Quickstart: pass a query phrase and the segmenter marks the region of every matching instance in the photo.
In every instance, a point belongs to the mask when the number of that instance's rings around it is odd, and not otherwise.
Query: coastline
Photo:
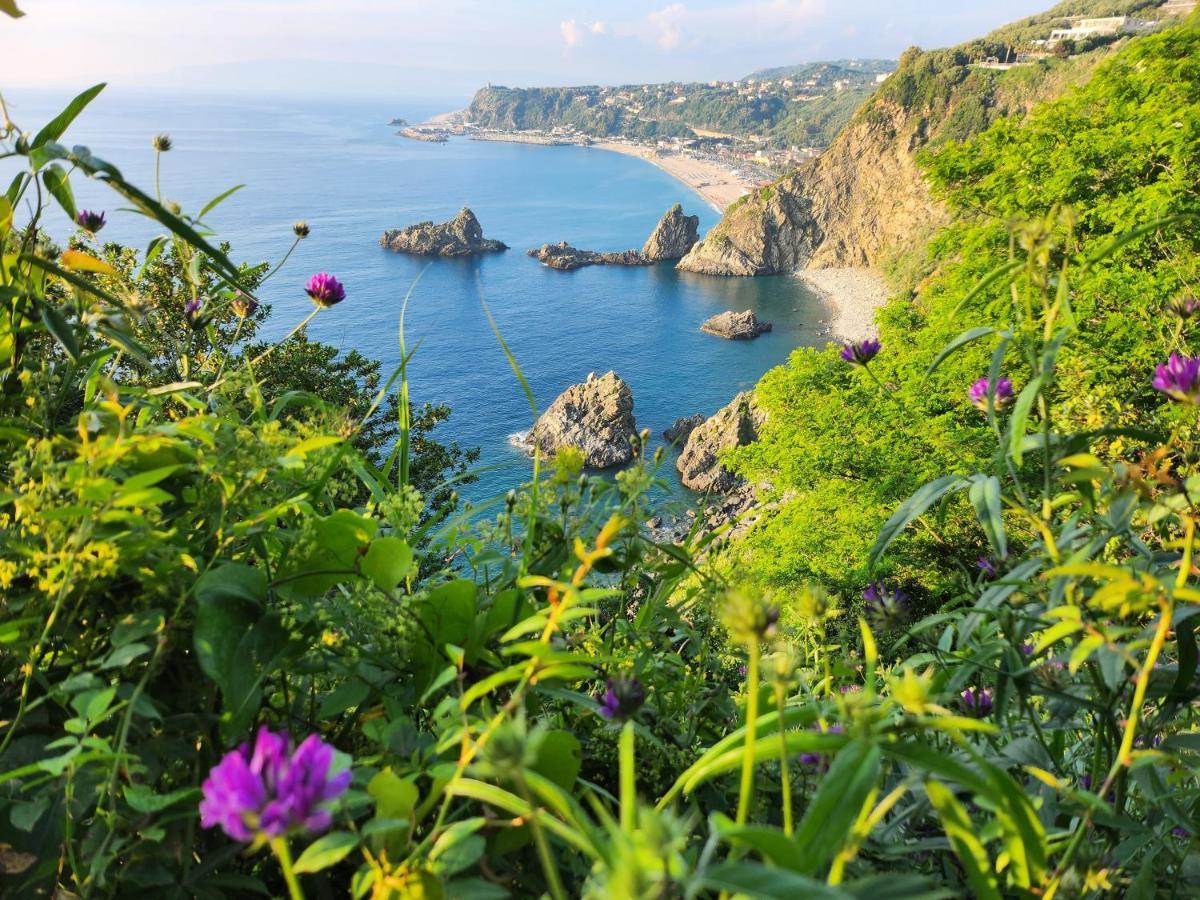
[[[831,336],[844,341],[856,341],[877,336],[875,313],[889,300],[890,292],[888,284],[877,270],[864,267],[828,268],[801,270],[795,276],[817,294],[831,312]]]
[[[728,206],[755,188],[757,184],[748,178],[738,177],[725,166],[708,160],[672,154],[659,156],[652,148],[640,145],[608,141],[598,141],[587,145],[594,148],[635,156],[663,170],[697,193],[717,212],[723,213]]]

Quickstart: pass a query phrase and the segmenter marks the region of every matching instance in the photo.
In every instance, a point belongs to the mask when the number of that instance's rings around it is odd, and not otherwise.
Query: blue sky
[[[158,87],[272,92],[451,98],[467,96],[484,82],[513,85],[607,83],[736,78],[763,67],[854,56],[893,57],[909,46],[938,47],[978,36],[1000,24],[1047,8],[1053,0],[690,0],[555,2],[544,0],[90,0],[20,0],[28,15],[19,21],[0,21],[0,35],[7,57],[0,63],[2,84],[63,86],[108,79],[115,87]]]

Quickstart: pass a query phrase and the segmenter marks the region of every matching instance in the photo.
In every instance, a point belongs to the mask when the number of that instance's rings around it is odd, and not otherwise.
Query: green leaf
[[[341,861],[358,845],[358,836],[349,832],[333,832],[323,836],[307,847],[295,862],[294,871],[298,874],[307,874],[321,871]]]
[[[476,584],[468,579],[459,579],[447,583],[434,590],[420,607],[420,617],[435,639],[437,646],[449,643],[458,646],[466,645],[476,614]]]
[[[741,896],[766,900],[779,900],[783,898],[805,898],[809,900],[852,900],[853,896],[840,889],[797,873],[782,869],[770,868],[756,862],[742,861],[723,864],[705,874],[703,878],[703,886],[716,891],[731,892]]]
[[[50,141],[57,141],[75,119],[105,87],[105,83],[99,83],[76,96],[61,113],[43,127],[34,138],[30,145],[31,149],[38,149]]]
[[[0,0],[0,12],[3,12],[13,18],[18,18],[25,15],[16,5],[15,0]]]
[[[373,581],[380,590],[391,593],[411,570],[413,559],[413,552],[404,540],[390,535],[373,540],[361,562],[362,574]]]
[[[338,687],[322,701],[318,710],[318,717],[322,719],[328,719],[341,714],[350,708],[360,705],[370,694],[370,686],[361,680],[352,680],[344,683]]]
[[[42,179],[48,191],[60,205],[68,217],[74,222],[77,215],[76,203],[67,172],[59,165],[55,163],[47,167],[42,174]]]
[[[197,580],[194,590],[197,601],[197,609],[193,640],[198,662],[203,672],[224,689],[228,688],[234,660],[240,640],[259,618],[260,604],[267,595],[267,578],[260,570],[234,563],[209,570]]]
[[[158,794],[150,786],[142,784],[130,784],[124,788],[124,798],[131,808],[136,812],[144,814],[152,814],[160,812],[184,800],[197,800],[200,796],[200,791],[194,788],[185,788],[165,794]]]
[[[574,734],[565,730],[554,730],[545,734],[537,750],[537,757],[531,768],[563,789],[571,791],[582,765],[582,750],[580,741]]]
[[[1029,382],[1021,392],[1014,406],[1009,425],[1009,452],[1015,464],[1021,466],[1023,459],[1023,448],[1022,443],[1025,436],[1026,423],[1034,402],[1041,390],[1043,382],[1043,376],[1039,376]]]
[[[924,373],[924,380],[928,378],[948,357],[958,350],[977,339],[996,333],[997,328],[984,326],[971,329],[959,335],[943,348]]]
[[[958,475],[947,475],[924,485],[902,504],[883,526],[868,557],[868,569],[873,569],[889,546],[910,523],[946,494],[963,488],[969,483]]]
[[[73,331],[62,315],[48,302],[42,302],[40,306],[42,320],[48,331],[58,342],[73,361],[78,361],[80,353]]]
[[[995,476],[973,478],[968,496],[975,508],[978,520],[995,552],[1000,559],[1007,557],[1007,545],[1005,529],[1002,517],[1001,485]]]
[[[823,868],[841,847],[860,813],[862,807],[879,778],[881,753],[878,747],[860,740],[853,740],[838,753],[809,804],[796,831],[795,840],[802,854],[799,871],[811,875]]]
[[[972,896],[978,900],[1000,900],[1001,895],[987,852],[977,836],[977,828],[948,788],[936,781],[928,781],[925,786],[927,795],[938,814],[951,845],[966,873]]]
[[[225,191],[206,204],[200,211],[197,218],[202,219],[206,214],[210,212],[226,199],[246,186],[243,184],[238,184]]]
[[[475,833],[487,823],[483,817],[475,817],[451,824],[438,838],[429,852],[429,860],[441,875],[450,876],[474,864],[482,855],[486,846],[485,841]]]
[[[802,865],[799,849],[794,840],[786,835],[778,828],[756,825],[740,826],[723,814],[717,813],[712,816],[711,823],[713,830],[724,840],[731,845],[747,847],[758,851],[764,860],[770,864],[794,871],[802,871]]]

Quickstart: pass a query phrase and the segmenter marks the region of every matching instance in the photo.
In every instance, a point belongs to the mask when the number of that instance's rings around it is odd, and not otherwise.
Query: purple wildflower
[[[184,307],[184,316],[190,326],[195,327],[199,327],[202,323],[202,302],[198,299],[194,299],[187,302]]]
[[[971,403],[980,410],[986,412],[988,408],[988,396],[992,393],[989,379],[985,377],[979,379],[970,386],[968,394]],[[993,399],[993,405],[995,410],[999,411],[1010,405],[1014,397],[1014,390],[1012,381],[1006,377],[999,377],[996,383]]]
[[[332,275],[322,272],[312,276],[306,284],[305,290],[315,304],[323,308],[328,308],[341,302],[345,299],[346,294],[344,286]]]
[[[1191,835],[1189,831],[1182,827],[1178,826],[1172,828],[1171,833],[1175,837],[1183,839],[1190,839]]]
[[[825,771],[829,766],[825,754],[820,752],[807,752],[800,754],[799,761],[801,765],[821,771]],[[824,730],[819,723],[813,723],[808,730],[821,732],[829,734],[840,734],[843,730],[841,725],[833,724]]]
[[[985,556],[980,556],[977,561],[976,566],[987,578],[994,578],[997,573],[994,564]]]
[[[898,588],[890,588],[883,582],[872,582],[862,593],[862,599],[866,601],[868,614],[878,626],[887,629],[897,627],[903,619],[908,596]]]
[[[287,732],[274,733],[264,725],[256,735],[253,747],[247,742],[225,755],[202,784],[203,799],[200,804],[201,823],[204,828],[219,826],[233,840],[250,842],[261,836],[276,838],[295,830],[316,834],[328,829],[333,817],[324,805],[340,797],[348,788],[351,777],[349,770],[329,775],[335,749],[313,734],[292,750]]]
[[[601,713],[605,718],[620,721],[631,719],[643,705],[645,698],[644,690],[638,679],[631,677],[608,678],[606,690],[600,699]]]
[[[993,703],[991,691],[987,689],[967,688],[960,695],[963,708],[970,715],[980,718],[986,717],[990,713]]]
[[[1189,320],[1200,312],[1200,298],[1186,294],[1182,294],[1173,298],[1167,302],[1166,307],[1169,312],[1182,320]]]
[[[866,366],[880,351],[882,346],[878,340],[872,339],[846,343],[840,352],[840,356],[842,360],[854,365]]]
[[[1026,656],[1032,656],[1035,651],[1035,646],[1033,643],[1025,642],[1020,645],[1020,652]]]
[[[1200,357],[1186,357],[1172,353],[1167,363],[1157,367],[1152,387],[1179,401],[1194,404],[1200,403]]]
[[[77,214],[75,221],[80,228],[94,235],[105,226],[106,223],[104,211],[95,211],[84,209],[80,209]]]
[[[241,319],[254,314],[257,310],[259,305],[256,300],[238,289],[234,298],[230,304],[232,311]]]

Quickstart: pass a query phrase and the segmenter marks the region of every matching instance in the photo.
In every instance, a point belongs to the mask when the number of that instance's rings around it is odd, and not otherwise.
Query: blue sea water
[[[603,251],[640,247],[662,213],[676,202],[701,218],[701,234],[720,218],[698,195],[656,167],[635,158],[592,148],[538,146],[458,140],[433,145],[399,138],[386,123],[395,115],[415,121],[453,105],[406,102],[311,102],[104,94],[76,121],[64,142],[85,144],[142,186],[153,183],[152,135],[169,132],[175,147],[163,157],[163,194],[192,211],[235,183],[247,185],[206,218],[242,261],[277,260],[291,243],[293,220],[306,219],[313,230],[262,293],[274,310],[266,336],[281,336],[312,309],[302,284],[315,271],[330,271],[346,284],[347,301],[318,315],[309,329],[312,337],[380,359],[387,373],[399,362],[398,327],[403,297],[412,288],[406,323],[408,347],[420,344],[410,366],[413,401],[447,403],[454,412],[439,434],[482,451],[480,480],[463,491],[476,502],[499,495],[528,476],[528,460],[508,442],[512,434],[529,428],[531,415],[524,395],[487,321],[481,301],[485,299],[543,410],[561,390],[595,372],[614,370],[632,387],[638,424],[656,436],[679,416],[714,412],[800,345],[819,345],[826,312],[818,300],[793,278],[731,279],[676,272],[669,263],[648,267],[593,267],[566,273],[542,267],[524,252],[531,247],[564,239],[578,247]],[[508,243],[509,252],[462,260],[425,260],[387,252],[377,242],[382,231],[424,220],[445,221],[466,204],[474,210],[488,236]],[[118,213],[119,200],[95,183],[76,183],[79,205],[109,210],[105,238],[142,245],[160,230],[135,215]],[[751,342],[730,342],[698,332],[701,321],[719,312],[745,309],[774,324],[773,332]],[[11,115],[22,127],[36,129],[69,98],[7,96]],[[61,214],[55,232],[64,237],[70,227]],[[668,466],[669,491],[681,493]]]

